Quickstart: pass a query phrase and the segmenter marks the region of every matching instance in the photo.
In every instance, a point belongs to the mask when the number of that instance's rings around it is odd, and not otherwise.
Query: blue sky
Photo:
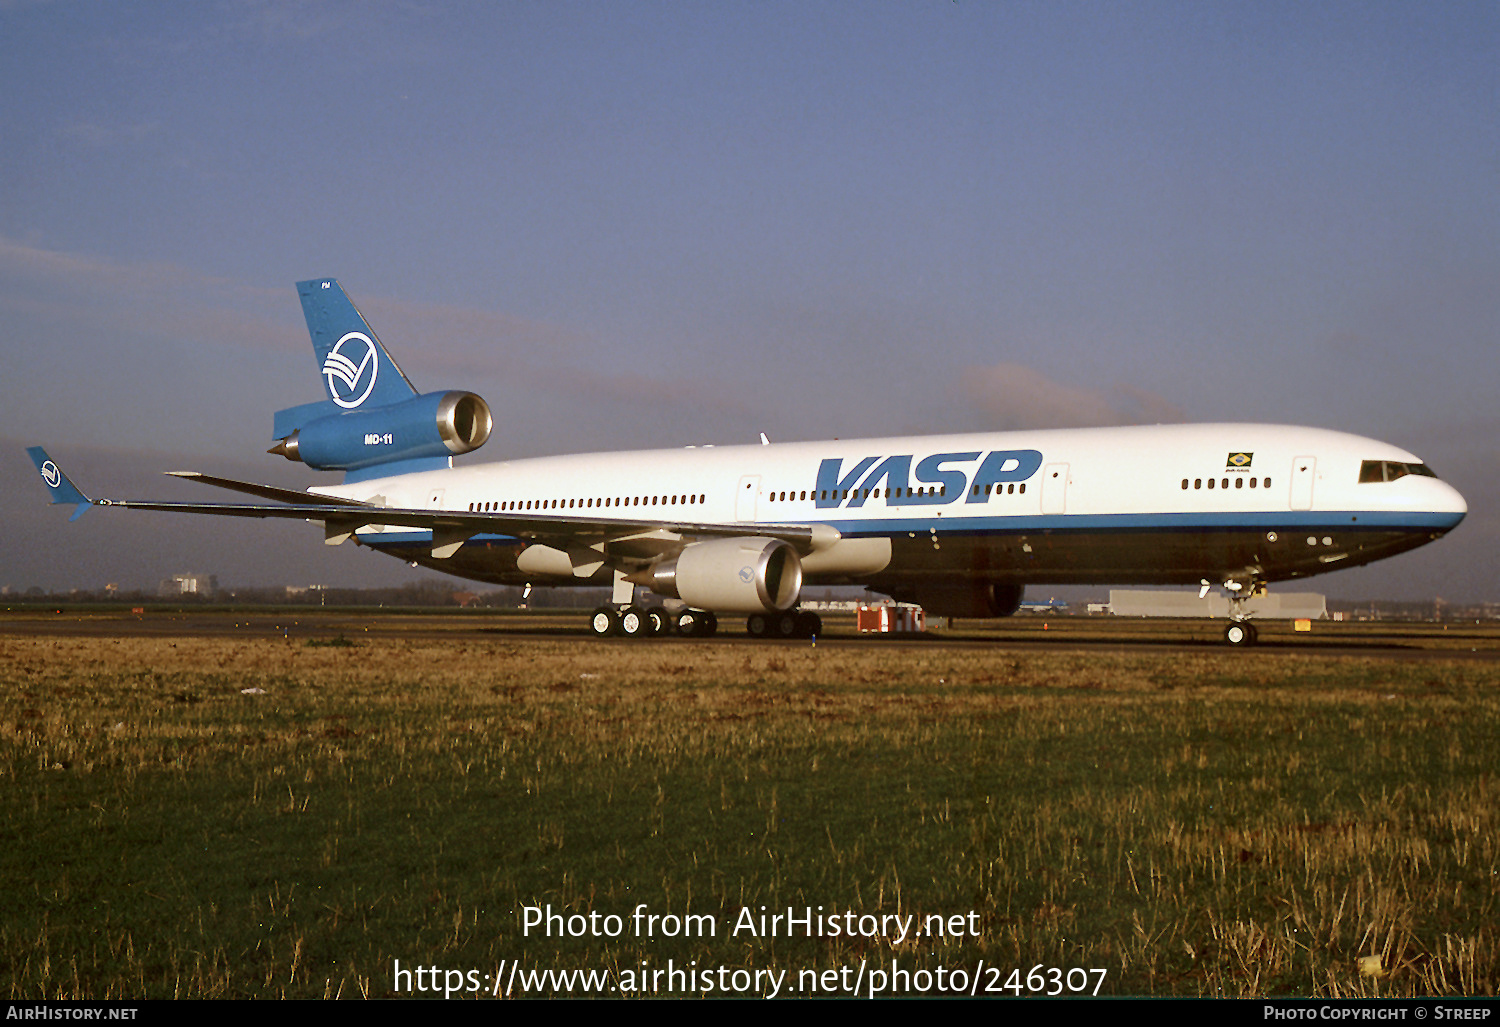
[[[0,585],[148,584],[172,570],[209,570],[228,583],[401,581],[413,573],[397,562],[325,547],[300,525],[210,525],[98,511],[76,525],[46,506],[22,447],[42,441],[87,489],[109,496],[204,496],[154,472],[183,467],[300,486],[316,477],[269,455],[271,411],[320,396],[292,282],[338,276],[420,389],[472,388],[495,408],[497,434],[477,458],[749,440],[1181,420],[1258,420],[1326,426],[1381,438],[1420,453],[1469,498],[1471,517],[1444,542],[1382,565],[1319,580],[1331,595],[1494,597],[1492,555],[1500,545],[1496,338],[1500,315],[1500,4],[1148,4],[37,3],[0,1],[0,440],[0,503],[9,524]]]

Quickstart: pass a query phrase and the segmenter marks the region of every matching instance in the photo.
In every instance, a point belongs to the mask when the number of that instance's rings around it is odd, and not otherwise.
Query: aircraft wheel
[[[716,629],[716,618],[712,612],[707,611],[688,609],[679,614],[676,621],[678,633],[686,637],[707,637],[713,635]]]
[[[666,609],[660,606],[652,606],[645,611],[650,627],[649,635],[658,636],[667,634],[672,626],[672,620]]]
[[[619,622],[618,613],[611,607],[599,607],[591,614],[590,623],[591,630],[596,637],[608,637],[616,633]]]
[[[624,610],[619,617],[619,630],[622,635],[631,639],[646,637],[651,634],[651,621],[648,613],[640,607],[632,605]]]
[[[808,611],[802,611],[797,614],[798,628],[797,637],[812,638],[821,633],[821,618],[815,613]]]
[[[765,614],[752,614],[747,618],[746,627],[747,633],[753,637],[760,638],[767,636],[770,626]]]
[[[1233,622],[1225,628],[1224,636],[1225,640],[1229,645],[1237,647],[1247,647],[1254,644],[1257,634],[1253,626],[1245,622]]]
[[[777,636],[783,638],[792,638],[799,637],[799,619],[795,610],[777,615],[774,619],[774,628]]]

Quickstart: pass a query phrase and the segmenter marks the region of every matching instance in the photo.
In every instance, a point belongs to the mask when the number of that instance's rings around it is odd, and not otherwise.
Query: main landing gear
[[[821,630],[821,620],[818,615],[809,611],[793,610],[774,614],[752,614],[747,620],[747,633],[753,637],[793,639],[815,637]]]
[[[597,608],[590,617],[590,629],[596,637],[620,636],[633,639],[664,636],[674,631],[686,637],[706,637],[713,634],[717,627],[716,617],[711,612],[688,609],[674,615],[662,606],[644,607],[632,604],[623,608],[604,606]]]
[[[632,604],[624,607],[600,606],[590,616],[590,629],[596,637],[618,636],[632,639],[664,636],[674,631],[682,637],[709,637],[716,633],[718,624],[714,612],[686,608],[674,615],[662,606],[644,607]],[[746,619],[746,630],[752,637],[789,639],[812,638],[821,632],[821,618],[810,611],[793,610],[774,614],[753,614]]]

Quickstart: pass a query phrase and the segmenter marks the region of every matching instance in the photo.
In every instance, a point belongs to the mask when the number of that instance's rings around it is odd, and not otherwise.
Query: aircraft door
[[[760,489],[761,476],[748,475],[740,478],[737,492],[735,508],[735,516],[737,521],[752,521],[756,520],[758,497]]]
[[[1291,471],[1290,510],[1312,510],[1316,459],[1312,456],[1300,456],[1294,459]]]
[[[1047,464],[1043,471],[1041,505],[1041,513],[1046,514],[1064,514],[1066,505],[1066,492],[1069,474],[1069,464],[1065,463]]]

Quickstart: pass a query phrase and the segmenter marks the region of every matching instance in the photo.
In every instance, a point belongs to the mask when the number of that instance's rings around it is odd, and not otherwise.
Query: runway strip
[[[584,611],[393,611],[365,608],[148,609],[142,614],[84,608],[29,608],[0,611],[0,635],[73,637],[161,637],[232,638],[283,637],[293,640],[344,638],[472,641],[569,641],[602,646],[691,646],[708,644],[810,646],[809,640],[750,639],[736,621],[726,617],[719,633],[707,641],[668,636],[649,640],[595,639],[587,631]],[[952,629],[942,625],[922,634],[858,634],[851,616],[825,615],[825,633],[816,640],[817,646],[981,647],[999,651],[1192,652],[1229,649],[1222,641],[1223,621],[1029,616],[997,621],[959,621]],[[1244,652],[1271,655],[1333,656],[1399,660],[1500,660],[1500,623],[1318,622],[1307,632],[1296,632],[1290,622],[1259,622],[1260,642]]]

